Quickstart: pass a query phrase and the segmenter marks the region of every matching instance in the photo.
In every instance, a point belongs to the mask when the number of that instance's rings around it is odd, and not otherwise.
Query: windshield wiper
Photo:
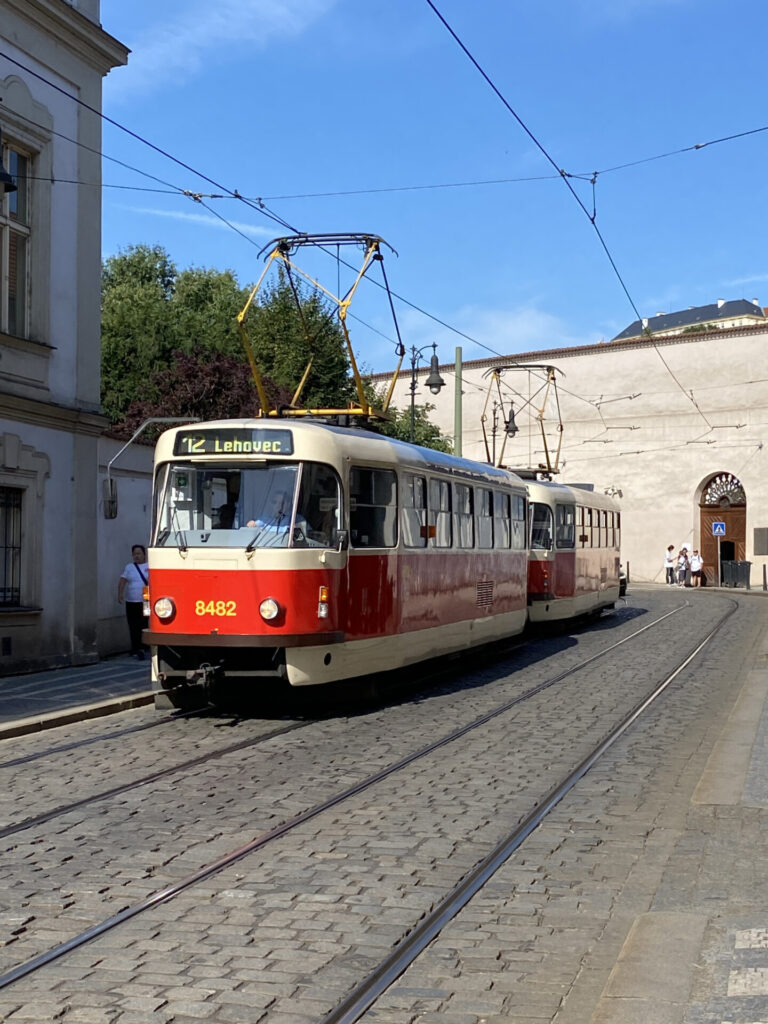
[[[185,537],[185,532],[181,528],[179,524],[177,510],[174,504],[171,509],[171,517],[172,523],[175,523],[174,527],[175,537],[178,549],[185,553],[188,549]]]
[[[284,513],[280,513],[276,518],[274,523],[274,527],[268,527],[266,524],[260,528],[246,547],[244,552],[249,553],[254,549],[257,544],[257,542],[267,530],[274,531],[275,537],[279,536],[279,531],[282,520],[286,518]]]

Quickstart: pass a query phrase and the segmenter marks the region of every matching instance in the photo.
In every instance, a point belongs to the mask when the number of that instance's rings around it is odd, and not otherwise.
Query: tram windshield
[[[336,547],[341,526],[341,491],[338,476],[330,466],[318,463],[270,462],[244,465],[224,465],[220,463],[184,462],[168,463],[158,468],[155,483],[153,545],[160,547],[243,547],[248,549],[268,547]]]
[[[534,502],[530,504],[531,514],[531,549],[548,550],[553,547],[553,517],[551,508],[545,504]]]

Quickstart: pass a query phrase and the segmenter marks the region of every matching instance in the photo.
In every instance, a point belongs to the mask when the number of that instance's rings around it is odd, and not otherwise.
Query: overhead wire
[[[562,179],[572,196],[591,224],[622,288],[638,320],[642,325],[642,318],[602,234],[596,223],[596,213],[591,215],[568,179],[567,173],[560,169],[550,154],[527,126],[440,12],[432,0],[425,1],[467,57],[508,111],[550,164],[561,175]],[[663,364],[684,394],[688,394],[652,339],[648,336]],[[688,396],[705,422],[710,425],[708,420],[692,396]]]
[[[251,238],[206,203],[202,199],[237,199],[264,216],[293,233],[302,234],[296,227],[266,206],[262,198],[251,199],[234,190],[228,188],[77,97],[1,50],[0,55],[107,122],[161,155],[221,190],[217,193],[204,193],[182,188],[90,147],[59,132],[52,133],[128,169],[167,186],[167,194],[176,194],[192,199],[205,207],[207,211],[251,244],[257,245]],[[636,314],[640,318],[637,308],[628,292],[594,220],[568,181],[569,174],[559,169],[551,157],[519,117],[434,5],[431,0],[426,1],[465,53],[520,125],[557,171],[557,175],[508,180],[543,180],[550,177],[561,177],[592,224]],[[504,358],[501,353],[478,339],[425,310],[420,306],[396,292],[391,291],[393,297],[449,331],[492,354]],[[642,160],[606,169],[604,173],[682,152],[693,150],[768,130],[766,127],[735,134]],[[708,420],[691,394],[685,390],[653,342],[653,346],[675,382],[709,425]],[[387,335],[350,313],[350,316],[389,342],[394,343]],[[589,404],[600,413],[599,406],[591,400],[562,388],[563,392]],[[136,186],[106,185],[100,187],[108,187],[161,192],[165,190],[142,189]],[[378,287],[385,287],[373,278],[365,278]],[[399,190],[414,188],[428,188],[434,186],[406,186]],[[82,184],[69,179],[52,179],[64,182]],[[444,187],[459,187],[462,183],[452,183]],[[341,260],[350,269],[355,270],[348,262]]]
[[[768,131],[768,125],[699,143],[590,172],[569,172],[561,170],[556,174],[475,180],[361,188],[330,191],[280,194],[260,196],[245,196],[223,192],[211,193],[197,192],[192,195],[204,199],[229,200],[244,200],[257,203],[269,201],[329,198],[379,194],[477,187],[539,181],[553,181],[565,176],[574,179],[589,181],[599,176],[671,157]],[[26,179],[81,185],[86,187],[109,188],[142,191],[157,191],[162,194],[189,193],[173,185],[166,190],[152,190],[135,186],[43,176],[26,175]],[[59,132],[51,132],[98,155],[105,160],[116,163],[136,173],[151,177],[148,173],[77,141]]]

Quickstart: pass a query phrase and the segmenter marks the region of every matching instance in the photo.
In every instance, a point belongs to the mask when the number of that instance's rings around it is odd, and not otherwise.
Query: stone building
[[[97,601],[98,445],[106,423],[100,415],[101,118],[102,79],[111,68],[126,63],[128,50],[100,27],[98,0],[0,0],[0,123],[3,167],[12,180],[0,188],[0,672],[93,660],[97,657]]]
[[[553,458],[560,445],[558,481],[591,484],[597,490],[616,494],[622,509],[622,550],[633,580],[663,581],[663,553],[669,544],[702,551],[707,582],[716,582],[718,561],[751,562],[751,586],[762,586],[768,557],[768,455],[764,444],[768,427],[768,320],[756,301],[707,306],[698,322],[696,310],[688,314],[690,332],[678,323],[666,324],[666,333],[619,336],[611,342],[465,362],[462,368],[462,455],[483,461],[489,456],[511,467],[536,467]],[[416,403],[436,406],[430,417],[446,435],[455,435],[456,364],[441,363],[440,372],[447,385],[436,397],[423,387],[428,367],[418,368]],[[514,365],[555,366],[562,426],[561,433],[551,387],[545,397],[545,369],[510,368]],[[409,408],[411,373],[407,371],[396,383],[393,401],[398,408]],[[509,365],[500,375],[494,405],[488,389],[492,369]],[[511,407],[517,434],[506,433]],[[730,326],[734,316],[742,316],[741,326]]]

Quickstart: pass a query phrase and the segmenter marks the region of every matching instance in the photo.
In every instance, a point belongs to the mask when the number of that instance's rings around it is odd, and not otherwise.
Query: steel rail
[[[90,804],[111,798],[152,783],[181,771],[215,760],[228,754],[254,746],[264,741],[304,728],[313,723],[309,722],[294,723],[274,729],[257,737],[253,737],[198,756],[175,765],[169,766],[135,780],[96,793],[65,805],[61,805],[48,811],[0,829],[0,840]]]
[[[68,940],[0,975],[0,990],[5,988],[114,928],[148,910],[172,899],[179,894],[231,865],[331,808],[360,793],[414,762],[443,747],[570,676],[574,675],[604,656],[653,628],[690,605],[688,601],[626,637],[612,644],[581,662],[528,690],[469,723],[438,739],[290,819],[174,883],[163,888]]]
[[[156,719],[150,722],[126,727],[85,739],[72,741],[49,747],[41,751],[17,757],[8,761],[0,762],[0,770],[27,764],[58,753],[66,752],[127,735],[152,729],[165,724],[182,720],[210,710],[210,708],[201,708],[190,711],[173,713]],[[15,739],[19,737],[10,737]]]
[[[465,876],[451,892],[399,942],[387,958],[345,997],[343,1001],[322,1020],[320,1024],[354,1024],[406,969],[441,931],[469,902],[551,811],[605,753],[667,688],[711,640],[739,606],[733,601],[733,606],[721,619],[711,632],[679,663],[677,667],[628,713],[580,763],[557,785],[551,789],[517,827]]]

